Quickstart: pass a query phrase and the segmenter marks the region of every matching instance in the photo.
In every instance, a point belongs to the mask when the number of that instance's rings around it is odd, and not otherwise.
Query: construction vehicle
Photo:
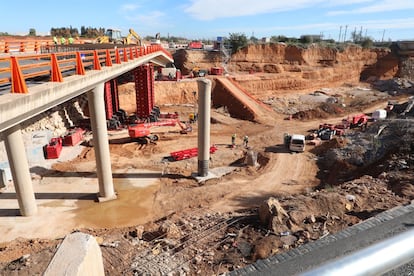
[[[121,31],[117,29],[107,29],[104,35],[97,38],[96,42],[100,44],[127,44],[125,45],[132,44],[136,44],[140,46],[142,45],[141,37],[132,29],[129,29],[129,34],[125,37],[121,36]]]
[[[129,137],[141,143],[154,143],[159,140],[159,136],[151,132],[151,127],[170,126],[176,126],[177,124],[181,127],[180,133],[185,134],[192,131],[192,127],[188,125],[184,125],[177,119],[168,119],[155,122],[143,123],[131,125],[128,127],[128,131]]]
[[[158,33],[156,34],[154,39],[151,39],[151,44],[154,45],[160,45],[161,43],[160,37],[160,33]]]
[[[156,77],[157,80],[175,80],[178,78],[180,78],[180,74],[177,74],[180,70],[176,68],[174,63],[169,63],[165,66],[167,67],[158,67]]]
[[[60,154],[62,150],[62,138],[60,137],[55,137],[50,140],[49,144],[45,145],[43,149],[44,150],[45,158],[48,159],[55,159],[59,158]]]
[[[322,139],[320,140],[331,140],[335,134],[337,136],[341,136],[345,135],[345,128],[348,126],[345,124],[331,124],[325,123],[319,125],[319,129],[316,132],[316,136],[320,138]]]
[[[124,44],[137,44],[138,46],[142,46],[142,40],[140,36],[131,28],[129,30],[129,34],[127,36],[124,40]]]
[[[294,134],[290,136],[289,142],[289,150],[293,152],[303,152],[305,149],[305,136],[300,134]]]
[[[188,42],[187,49],[203,49],[204,47],[203,43],[200,41],[191,41],[189,44]]]
[[[366,114],[362,113],[360,114],[354,115],[350,121],[349,122],[349,128],[356,128],[358,127],[365,128],[367,125],[369,117]]]
[[[200,69],[199,67],[195,67],[193,68],[191,73],[193,77],[203,77],[207,75],[207,70]]]

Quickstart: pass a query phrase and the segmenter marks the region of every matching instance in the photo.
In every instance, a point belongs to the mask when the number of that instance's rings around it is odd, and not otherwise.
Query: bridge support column
[[[106,121],[104,97],[104,83],[101,83],[92,90],[87,93],[88,97],[90,115],[93,134],[93,143],[95,151],[96,159],[97,173],[99,185],[99,192],[98,197],[99,201],[105,201],[115,199],[116,197],[114,190],[112,175],[110,155],[109,144]]]
[[[21,215],[24,216],[34,216],[37,212],[37,208],[30,174],[28,162],[25,150],[25,146],[22,137],[20,125],[17,125],[5,131],[5,145],[11,170],[13,178],[13,182],[15,188]]]
[[[210,122],[211,88],[211,81],[207,79],[202,79],[197,81],[198,83],[198,101],[199,105],[198,128],[198,176],[204,177],[208,175],[209,168],[210,150]]]

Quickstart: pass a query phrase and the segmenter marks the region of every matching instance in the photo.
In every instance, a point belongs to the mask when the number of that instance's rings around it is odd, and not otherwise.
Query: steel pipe
[[[359,275],[379,275],[401,266],[410,261],[414,260],[414,230],[410,230],[396,236],[368,247],[335,261],[326,264],[318,268],[306,272],[301,276],[312,276],[316,275],[320,276]]]

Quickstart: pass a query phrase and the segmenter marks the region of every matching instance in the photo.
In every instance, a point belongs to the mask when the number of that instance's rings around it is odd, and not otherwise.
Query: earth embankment
[[[259,99],[265,99],[274,95],[301,91],[307,92],[324,87],[337,87],[347,83],[356,83],[362,80],[371,81],[381,79],[388,79],[398,76],[399,57],[389,49],[367,49],[354,45],[349,45],[342,49],[312,45],[307,48],[302,48],[297,46],[281,44],[259,44],[249,46],[232,55],[230,61],[226,66],[231,77],[253,96]],[[185,74],[195,67],[203,69],[208,69],[214,66],[222,66],[223,55],[219,52],[180,50],[174,54],[177,65]]]

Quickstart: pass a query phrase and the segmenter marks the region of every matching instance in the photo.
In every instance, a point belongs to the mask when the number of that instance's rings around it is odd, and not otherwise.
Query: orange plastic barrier
[[[123,48],[77,51],[48,53],[46,54],[38,54],[36,53],[31,55],[26,52],[27,48],[28,42],[20,42],[18,50],[22,54],[9,56],[0,58],[1,64],[0,71],[5,77],[0,78],[0,84],[4,84],[11,83],[11,93],[28,93],[28,89],[25,80],[36,77],[45,77],[49,76],[52,82],[64,82],[62,72],[74,72],[70,74],[85,75],[86,68],[97,70],[101,70],[103,61],[106,66],[112,66],[113,62],[120,64],[121,62],[120,51],[122,51],[122,62],[127,62],[142,55],[142,53],[151,53],[164,50],[161,46],[149,46],[145,47],[137,46]],[[9,41],[4,42],[4,52],[10,52]],[[39,51],[39,43],[33,42],[33,49]],[[48,48],[49,43],[44,43]],[[52,50],[56,50],[54,47]]]

